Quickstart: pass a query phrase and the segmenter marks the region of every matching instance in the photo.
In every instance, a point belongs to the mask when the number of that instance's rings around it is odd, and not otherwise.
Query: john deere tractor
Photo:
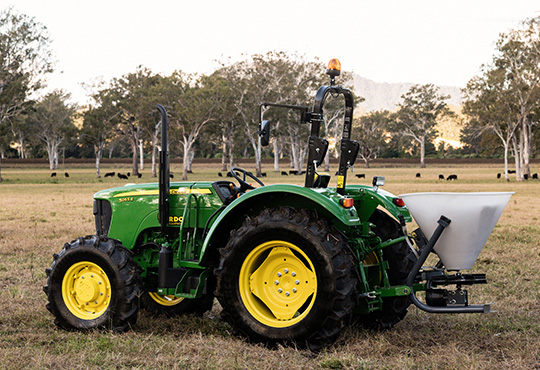
[[[304,186],[285,184],[266,185],[251,173],[241,168],[230,168],[231,180],[183,182],[170,182],[167,143],[167,115],[163,106],[158,106],[162,122],[159,183],[137,185],[133,184],[101,191],[94,195],[95,235],[80,237],[64,245],[47,270],[47,284],[44,289],[48,299],[47,309],[53,314],[57,325],[67,329],[109,328],[116,331],[126,330],[135,324],[139,308],[166,315],[192,313],[201,314],[210,309],[216,296],[223,309],[222,316],[238,332],[256,341],[271,342],[295,341],[316,349],[331,343],[353,316],[367,325],[389,328],[403,319],[411,302],[428,312],[489,312],[489,305],[469,305],[467,295],[461,286],[487,282],[483,274],[461,274],[458,270],[471,267],[457,264],[448,270],[442,261],[432,267],[422,266],[446,227],[451,229],[449,216],[437,215],[429,232],[433,234],[428,240],[419,228],[409,235],[405,224],[413,220],[403,199],[381,189],[385,178],[376,176],[369,185],[346,185],[347,175],[354,163],[360,146],[351,139],[354,101],[352,91],[334,83],[340,72],[340,61],[334,60],[329,64],[330,85],[318,88],[312,107],[267,103],[261,103],[260,141],[266,146],[270,138],[270,122],[263,119],[263,107],[298,110],[302,124],[310,125],[307,166]],[[345,108],[336,187],[330,186],[330,175],[318,171],[328,150],[328,141],[319,135],[325,101],[331,94],[344,96]],[[426,291],[426,298],[422,301],[416,297],[416,291]],[[445,289],[455,284],[456,290]]]

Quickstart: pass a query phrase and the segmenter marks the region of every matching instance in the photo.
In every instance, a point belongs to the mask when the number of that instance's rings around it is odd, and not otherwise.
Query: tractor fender
[[[200,257],[200,263],[209,258],[214,260],[217,256],[217,249],[225,246],[229,238],[230,232],[240,227],[246,216],[254,216],[264,209],[285,206],[313,210],[322,217],[326,218],[339,229],[343,230],[360,225],[360,219],[355,208],[343,208],[338,201],[344,197],[336,193],[335,189],[309,188],[288,184],[277,184],[269,185],[252,190],[239,197],[228,206],[213,222],[205,238]],[[216,253],[213,257],[211,253]]]
[[[398,206],[394,201],[400,197],[380,188],[376,189],[372,187],[364,185],[347,185],[347,195],[355,199],[355,205],[361,220],[367,220],[379,206],[383,208],[398,221],[400,215],[404,217],[405,222],[412,222],[411,214],[406,206]]]

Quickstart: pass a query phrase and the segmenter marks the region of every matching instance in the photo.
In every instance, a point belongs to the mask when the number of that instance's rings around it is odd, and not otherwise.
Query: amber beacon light
[[[335,76],[339,76],[341,71],[341,64],[339,60],[334,58],[328,63],[328,67],[326,73],[334,77]]]

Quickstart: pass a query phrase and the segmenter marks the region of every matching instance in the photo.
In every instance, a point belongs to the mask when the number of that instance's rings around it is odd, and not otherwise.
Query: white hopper
[[[434,246],[434,250],[448,270],[464,270],[471,269],[501,215],[513,192],[447,193],[432,192],[428,193],[413,193],[400,195],[428,240],[438,226],[437,222],[442,214],[450,219],[451,223],[443,232],[440,238]]]

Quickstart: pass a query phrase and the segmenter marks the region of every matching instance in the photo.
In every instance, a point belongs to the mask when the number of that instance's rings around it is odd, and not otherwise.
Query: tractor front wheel
[[[138,307],[138,300],[140,292],[139,283],[139,267],[133,260],[130,252],[126,249],[116,240],[98,236],[88,236],[79,238],[70,243],[66,243],[62,251],[58,254],[53,255],[54,259],[50,269],[46,270],[48,278],[44,289],[49,301],[46,307],[55,317],[55,324],[66,329],[76,329],[109,328],[115,331],[123,331],[136,322]]]
[[[334,341],[353,309],[356,280],[353,275],[353,264],[344,237],[325,221],[306,211],[283,207],[278,209],[262,211],[258,216],[246,219],[243,225],[233,233],[226,247],[221,250],[221,263],[216,272],[218,280],[217,296],[223,308],[223,317],[237,330],[256,340],[270,342],[289,340],[307,343],[311,349],[318,349]]]

